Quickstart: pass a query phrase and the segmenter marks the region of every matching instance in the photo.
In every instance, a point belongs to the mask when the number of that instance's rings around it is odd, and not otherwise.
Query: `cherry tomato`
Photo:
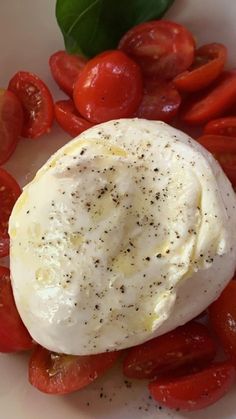
[[[204,134],[220,135],[236,137],[236,116],[232,116],[230,117],[225,117],[213,120],[207,123],[204,129]]]
[[[68,133],[73,137],[74,137],[93,126],[93,124],[89,122],[80,116],[77,111],[72,100],[63,100],[56,102],[54,107],[55,117],[59,125]]]
[[[109,51],[99,55],[88,62],[80,74],[74,86],[74,100],[76,108],[83,117],[94,123],[98,123],[114,119],[129,117],[135,113],[141,101],[142,95],[142,79],[141,72],[137,64],[128,57],[122,51]]]
[[[82,356],[74,356],[58,354],[50,352],[44,348],[37,346],[32,355],[29,365],[29,380],[32,385],[44,393],[55,394],[67,394],[79,390],[88,385],[103,374],[113,366],[119,355],[119,352],[109,352],[96,355]]]
[[[23,123],[23,112],[21,104],[16,96],[11,92],[7,90],[0,89],[0,165],[6,162],[13,153],[19,140],[22,129]]]
[[[83,56],[69,54],[65,51],[59,51],[50,56],[49,63],[52,75],[54,79],[61,89],[67,94],[72,97],[73,95],[73,90],[74,84],[78,76],[85,65],[87,61]]]
[[[236,297],[236,281],[232,280],[224,290],[220,296],[209,308],[209,315],[210,321],[212,326],[219,338],[226,352],[231,356],[234,363],[236,366],[236,303],[235,305]]]
[[[0,352],[10,352],[28,350],[33,347],[33,342],[27,330],[22,322],[17,310],[13,296],[11,285],[10,276],[10,272],[8,268],[0,266]]]
[[[119,44],[119,48],[125,52],[141,66],[143,73],[147,76],[154,76],[166,79],[171,79],[189,68],[194,59],[195,43],[192,34],[184,27],[178,23],[162,20],[156,20],[137,25],[130,30],[124,35]]]
[[[236,102],[236,71],[229,71],[224,73],[216,85],[199,99],[188,104],[188,106],[182,116],[183,122],[193,125],[197,125],[204,124],[210,120],[222,115],[231,106]]]
[[[166,371],[174,370],[187,365],[198,365],[212,360],[216,353],[216,349],[215,344],[209,333],[207,328],[202,324],[192,321],[166,334],[149,341],[141,345],[131,348],[124,360],[123,369],[124,374],[130,378],[153,378]]]
[[[226,394],[234,382],[235,378],[235,367],[229,362],[218,363],[213,364],[199,372],[179,377],[167,378],[159,379],[149,384],[149,389],[151,394],[156,401],[172,409],[180,409],[190,411],[201,409],[211,405],[217,401]]]
[[[8,225],[8,221],[13,207],[17,199],[21,193],[21,189],[15,180],[8,172],[1,168],[0,169],[0,228],[0,257],[3,257],[9,255],[9,244]]]
[[[206,87],[212,83],[220,75],[223,70],[225,63],[227,59],[227,50],[225,46],[221,44],[215,43],[211,43],[213,44],[208,44],[201,47],[196,51],[195,61],[188,71],[184,72],[180,74],[174,79],[174,83],[177,89],[181,91],[194,92]]]
[[[9,83],[9,90],[13,92],[18,97],[22,104],[24,112],[24,123],[22,132],[22,136],[24,137],[33,139],[41,136],[44,134],[49,132],[53,121],[53,102],[51,94],[49,90],[42,80],[34,74],[22,71],[15,74]]]
[[[216,135],[203,135],[202,137],[198,138],[198,142],[203,145],[206,149],[212,153],[219,162],[228,177],[234,186],[236,186],[236,137],[232,137]]]
[[[167,122],[171,121],[178,111],[179,107],[181,103],[181,98],[178,92],[173,85],[173,84],[164,80],[152,80],[147,80],[144,88],[144,92],[142,100],[137,112],[137,117],[152,120],[159,120]]]

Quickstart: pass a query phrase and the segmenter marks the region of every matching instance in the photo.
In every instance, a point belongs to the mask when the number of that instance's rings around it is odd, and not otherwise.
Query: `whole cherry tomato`
[[[72,100],[62,100],[55,103],[54,107],[55,117],[59,125],[68,133],[73,137],[74,137],[93,126],[93,124],[81,117],[78,113],[76,109]]]
[[[49,63],[52,75],[54,79],[60,88],[67,94],[72,97],[73,93],[74,84],[78,76],[85,65],[87,61],[84,57],[74,54],[70,54],[65,51],[58,51],[52,55],[49,60]]]
[[[94,123],[98,123],[114,119],[130,117],[136,112],[141,101],[142,95],[142,79],[141,72],[137,64],[121,51],[109,51],[99,55],[88,62],[80,74],[74,86],[74,102],[77,109],[84,118]]]
[[[21,193],[21,188],[12,176],[4,169],[0,168],[0,258],[9,255],[9,244],[8,225],[8,221],[13,207],[17,199]]]
[[[197,50],[194,63],[188,70],[180,74],[174,79],[174,83],[177,89],[181,91],[192,92],[197,91],[206,87],[212,83],[213,81],[217,79],[223,70],[225,63],[227,59],[227,50],[225,46],[221,44],[215,43],[204,45]]]
[[[33,139],[41,136],[44,134],[49,132],[53,122],[53,100],[49,90],[45,84],[39,77],[32,73],[20,71],[21,72],[16,73],[9,83],[9,90],[13,92],[18,98],[23,106],[24,114],[24,121],[22,135],[24,137]]]
[[[79,390],[93,382],[97,378],[104,374],[107,370],[111,368],[119,356],[119,352],[107,352],[96,355],[80,356],[73,356],[53,353],[37,345],[32,355],[29,365],[29,380],[32,385],[42,392],[50,394],[67,394]]]
[[[217,401],[225,395],[234,383],[235,377],[235,367],[229,362],[215,363],[199,372],[179,377],[175,377],[161,378],[150,383],[149,386],[150,393],[157,402],[162,404],[171,409],[180,409],[190,411],[201,409],[209,406]]]
[[[119,48],[126,53],[140,65],[144,74],[149,77],[151,76],[160,77],[166,79],[171,79],[189,68],[194,60],[195,42],[191,33],[183,26],[177,23],[163,20],[155,20],[137,25],[131,29],[124,35],[119,44]]]
[[[16,147],[20,137],[22,129],[23,123],[23,110],[20,102],[18,98],[11,92],[7,90],[0,89],[0,166],[7,161],[14,151]]]

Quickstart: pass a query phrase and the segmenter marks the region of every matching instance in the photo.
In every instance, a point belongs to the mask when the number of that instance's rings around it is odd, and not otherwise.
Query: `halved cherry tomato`
[[[76,109],[72,100],[62,100],[55,103],[54,107],[55,117],[59,125],[68,133],[73,137],[74,137],[93,126],[93,124],[81,117],[78,113]]]
[[[76,108],[83,117],[94,123],[98,123],[114,119],[129,117],[135,113],[141,101],[142,95],[142,79],[141,72],[137,64],[133,61],[121,51],[109,51],[99,55],[88,62],[80,74],[74,86],[74,100]]]
[[[236,71],[229,71],[223,73],[221,78],[213,88],[201,97],[191,103],[187,106],[185,111],[182,116],[183,121],[191,125],[197,125],[204,124],[210,120],[219,116],[220,116],[236,102]]]
[[[217,43],[208,44],[201,47],[196,51],[195,61],[189,70],[180,74],[174,79],[174,83],[177,89],[181,91],[194,92],[206,87],[212,83],[219,76],[223,70],[225,63],[227,59],[227,50],[225,46]]]
[[[8,221],[13,207],[17,199],[21,193],[20,187],[12,176],[4,169],[0,168],[0,257],[8,256],[9,252],[9,244],[8,225]]]
[[[198,142],[203,145],[206,149],[212,153],[219,162],[228,177],[234,186],[236,186],[236,137],[223,136],[217,135],[204,135],[198,138]]]
[[[119,48],[125,52],[141,66],[143,73],[147,76],[154,76],[166,79],[171,79],[189,68],[194,59],[195,43],[192,34],[183,26],[177,23],[163,20],[156,20],[137,25],[130,30],[124,35],[119,44]]]
[[[136,114],[137,117],[151,120],[159,120],[167,122],[171,121],[178,111],[179,107],[181,103],[181,98],[178,92],[175,88],[173,84],[164,80],[156,80],[148,79],[145,84],[143,97],[140,105]]]
[[[209,333],[208,329],[202,324],[193,321],[166,334],[149,341],[141,345],[131,348],[124,360],[123,369],[124,374],[130,378],[154,378],[166,371],[172,371],[178,369],[183,366],[192,365],[199,365],[212,360],[216,353],[216,347],[214,342]]]
[[[85,65],[87,61],[84,57],[77,55],[73,54],[69,54],[65,51],[59,51],[50,56],[49,63],[52,75],[54,79],[61,89],[67,94],[72,97],[73,95],[73,90],[74,84],[78,76]]]
[[[23,323],[18,313],[13,296],[11,285],[10,276],[10,272],[8,268],[0,266],[0,352],[11,352],[27,350],[31,349],[33,346],[33,341]]]
[[[212,326],[219,338],[226,352],[226,353],[230,355],[235,365],[236,365],[236,303],[236,281],[232,280],[224,290],[220,296],[209,308],[209,315],[210,321]]]
[[[172,409],[180,409],[190,411],[192,411],[204,408],[216,402],[226,394],[234,382],[235,378],[235,367],[229,362],[223,362],[214,364],[197,373],[187,375],[180,377],[166,378],[162,378],[150,383],[149,388],[151,394],[156,401]]]
[[[120,352],[109,352],[96,355],[82,356],[74,356],[58,354],[50,352],[44,348],[37,346],[32,355],[29,365],[29,380],[32,385],[44,393],[53,394],[67,394],[79,390],[88,385],[111,368],[119,356]]]
[[[21,104],[17,97],[11,92],[7,90],[0,89],[0,165],[6,162],[15,150],[17,144],[21,134],[23,123],[23,112]]]
[[[21,71],[15,74],[9,83],[9,90],[13,92],[19,99],[23,107],[24,113],[24,123],[22,132],[22,136],[28,138],[36,138],[44,134],[49,132],[53,121],[53,102],[51,94],[44,82],[37,76],[35,74]]]
[[[204,134],[211,134],[216,135],[231,136],[236,138],[236,116],[228,116],[230,117],[225,117],[213,120],[207,123],[204,129]]]

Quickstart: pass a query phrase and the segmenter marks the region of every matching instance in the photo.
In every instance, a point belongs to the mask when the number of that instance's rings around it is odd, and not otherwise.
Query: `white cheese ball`
[[[9,229],[11,241],[10,255],[12,282],[16,304],[23,321],[33,338],[40,344],[51,351],[77,355],[85,355],[117,350],[139,344],[171,330],[195,317],[217,298],[234,273],[236,265],[236,199],[231,184],[212,155],[188,136],[164,123],[137,119],[123,119],[100,124],[86,131],[62,148],[41,168],[32,182],[26,186],[11,215]]]

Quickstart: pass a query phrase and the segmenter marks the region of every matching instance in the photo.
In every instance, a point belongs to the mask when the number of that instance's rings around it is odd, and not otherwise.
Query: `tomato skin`
[[[7,161],[13,153],[15,149],[20,138],[21,133],[23,124],[23,112],[21,104],[17,97],[11,92],[7,90],[0,89],[0,166]]]
[[[21,193],[21,189],[13,177],[4,169],[0,168],[0,204],[1,202],[0,209],[0,258],[9,255],[9,244],[8,225],[8,221],[13,207],[17,199]]]
[[[136,114],[137,117],[151,120],[160,120],[166,122],[170,122],[177,113],[181,103],[181,98],[178,92],[175,88],[172,83],[161,80],[147,80],[145,84],[143,97],[140,105]]]
[[[57,354],[50,352],[44,348],[37,346],[32,355],[29,365],[29,380],[32,385],[42,392],[49,394],[67,394],[79,390],[88,385],[111,368],[119,356],[120,352],[109,352],[96,355],[84,356],[74,356]]]
[[[51,71],[53,77],[56,82],[62,91],[63,91],[71,97],[73,96],[73,92],[74,84],[78,76],[85,65],[87,61],[84,57],[74,54],[70,54],[65,51],[58,51],[52,55],[49,60],[49,64]]]
[[[211,324],[215,332],[219,338],[223,346],[225,351],[232,359],[232,360],[236,366],[236,307],[235,303],[236,299],[236,281],[232,280],[227,286],[224,290],[220,296],[209,308],[209,316]]]
[[[180,409],[188,411],[195,411],[209,406],[217,401],[226,394],[234,382],[235,378],[235,367],[229,362],[223,362],[214,364],[194,374],[187,375],[180,377],[161,379],[154,381],[149,384],[149,390],[154,399],[159,403],[160,403],[171,409]]]
[[[225,117],[216,119],[209,122],[208,122],[204,128],[204,134],[219,135],[236,137],[236,116],[228,116],[230,117]]]
[[[78,135],[87,129],[92,128],[93,124],[81,117],[78,113],[76,109],[72,100],[62,100],[55,103],[54,107],[55,117],[59,125],[70,135],[74,137]]]
[[[93,123],[98,123],[120,118],[131,117],[136,112],[142,97],[142,79],[141,72],[137,64],[133,61],[121,51],[106,51],[88,62],[82,71],[77,80],[74,87],[74,103],[79,113],[86,119]]]
[[[220,164],[222,168],[230,180],[234,187],[236,184],[236,137],[223,136],[219,135],[212,135],[204,135],[200,137],[197,141],[213,154]]]
[[[192,321],[168,333],[151,340],[141,345],[131,348],[128,352],[124,360],[123,369],[124,375],[130,378],[142,379],[153,378],[167,371],[172,371],[190,365],[198,365],[213,360],[216,353],[216,345],[211,337],[207,328],[202,324]]]
[[[16,73],[10,81],[8,87],[18,98],[23,106],[24,116],[24,121],[22,133],[22,137],[34,139],[37,138],[50,131],[53,121],[54,114],[53,113],[53,101],[51,93],[45,84],[37,75],[27,72],[21,71]]]
[[[173,81],[177,89],[181,91],[190,92],[194,92],[202,89],[210,85],[213,81],[217,79],[222,72],[227,59],[227,50],[225,46],[221,44],[215,43],[203,45],[196,51],[195,62],[191,68],[185,72],[178,75]]]
[[[122,38],[119,44],[119,48],[126,53],[139,64],[145,76],[152,77],[160,77],[166,79],[171,79],[189,68],[193,61],[195,49],[195,42],[191,33],[184,27],[178,23],[162,20],[155,20],[148,22],[139,24],[127,32]]]
[[[14,299],[11,286],[10,276],[10,272],[8,268],[0,266],[0,352],[8,353],[9,352],[22,351],[31,349],[33,346],[33,342],[27,330],[22,322],[17,310]]]
[[[215,86],[213,87],[199,99],[196,100],[189,104],[182,116],[184,122],[190,125],[199,125],[204,124],[211,120],[220,116],[229,108],[236,102],[236,70],[232,71],[224,72],[219,80]]]

